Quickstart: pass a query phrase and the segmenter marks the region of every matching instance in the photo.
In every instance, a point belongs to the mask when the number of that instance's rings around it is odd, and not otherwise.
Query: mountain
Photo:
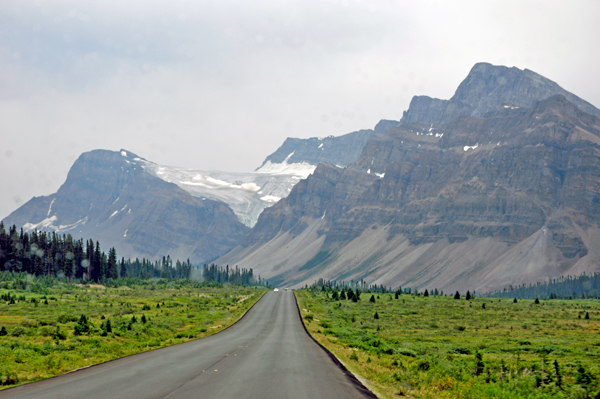
[[[326,162],[343,167],[347,166],[356,160],[360,155],[368,140],[374,135],[383,135],[388,129],[399,125],[399,121],[382,120],[372,129],[366,129],[350,133],[340,136],[330,136],[322,138],[314,137],[306,139],[292,138],[287,138],[281,146],[273,153],[268,156],[259,169],[284,162],[297,163],[307,163],[315,166],[322,162]]]
[[[527,108],[513,96],[516,86],[497,76],[498,69],[512,75],[515,69],[491,67],[477,63],[453,99],[470,98],[475,107],[450,119],[426,113],[422,120],[406,118],[420,114],[411,105],[400,126],[389,129],[384,136],[373,135],[364,147],[360,157],[346,168],[321,163],[312,175],[295,185],[289,196],[263,212],[256,225],[240,244],[217,261],[252,268],[274,283],[297,286],[311,283],[318,278],[352,280],[394,286],[481,292],[568,275],[600,270],[600,120],[594,107],[589,113],[562,94],[531,102]],[[490,92],[495,93],[497,107],[490,111],[485,104]],[[482,91],[473,73],[483,82],[489,82]],[[415,130],[415,124],[427,126],[426,130]],[[438,128],[430,125],[432,120],[438,121]],[[540,76],[527,71],[526,76]]]
[[[128,151],[118,151],[95,150],[81,155],[71,168],[65,182],[56,193],[49,196],[33,198],[2,221],[6,226],[15,225],[30,231],[35,229],[73,235],[73,237],[98,240],[104,249],[114,246],[120,256],[156,259],[168,255],[174,258],[189,259],[196,263],[208,262],[222,255],[239,243],[249,229],[240,222],[228,206],[222,202],[194,197],[174,184],[166,182],[146,170],[149,162]]]
[[[522,70],[515,67],[496,66],[488,63],[476,63],[465,80],[460,84],[453,97],[449,100],[442,100],[425,96],[416,96],[412,99],[408,110],[404,112],[401,123],[406,124],[416,123],[429,128],[432,123],[434,127],[448,122],[460,115],[466,115],[480,117],[502,105],[522,107],[531,107],[534,102],[560,94],[584,112],[600,117],[600,111],[589,103],[562,88],[554,82],[528,69]]]

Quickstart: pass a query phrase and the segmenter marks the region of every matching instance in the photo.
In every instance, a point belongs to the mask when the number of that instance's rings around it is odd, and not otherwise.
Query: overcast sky
[[[57,192],[74,160],[83,152],[98,148],[116,150],[123,148],[156,163],[209,170],[252,171],[287,138],[338,135],[373,126],[381,119],[400,119],[414,94],[448,99],[475,63],[482,61],[536,71],[598,107],[600,103],[599,1],[487,1],[245,0],[241,1],[115,0],[92,1],[71,0],[1,0],[0,9],[0,219],[33,197]]]

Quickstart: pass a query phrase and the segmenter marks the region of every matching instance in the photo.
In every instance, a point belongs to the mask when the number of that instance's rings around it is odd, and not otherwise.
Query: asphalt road
[[[375,397],[333,362],[326,352],[315,343],[302,326],[294,296],[291,290],[267,293],[239,322],[226,330],[213,336],[112,361],[46,380],[6,390],[0,392],[0,398],[64,398],[91,399],[122,398],[126,399],[151,398],[185,399],[190,398],[241,398],[341,398],[345,399]]]

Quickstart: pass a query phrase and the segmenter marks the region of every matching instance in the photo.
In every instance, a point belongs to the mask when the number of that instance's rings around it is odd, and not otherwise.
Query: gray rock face
[[[374,135],[383,135],[388,129],[399,125],[399,121],[386,120],[382,120],[372,129],[362,130],[335,137],[331,136],[323,138],[319,138],[315,137],[306,139],[292,138],[287,138],[281,147],[265,159],[263,165],[270,161],[272,163],[280,163],[284,162],[293,163],[306,163],[314,165],[324,162],[343,167],[347,166],[356,160],[360,155],[367,141]]]
[[[406,124],[414,123],[439,125],[450,121],[460,115],[482,117],[486,113],[494,110],[505,103],[520,107],[531,107],[535,101],[545,99],[558,94],[562,95],[581,110],[587,113],[600,117],[600,111],[592,105],[560,87],[558,84],[530,70],[521,70],[515,67],[496,66],[486,63],[478,63],[471,70],[467,77],[460,85],[451,100],[443,100],[422,96],[414,96],[408,110],[404,112],[401,123]]]
[[[459,116],[444,125],[444,132],[412,132],[402,125],[370,139],[358,160],[345,169],[321,164],[313,175],[295,187],[287,198],[263,213],[253,231],[229,256],[228,260],[256,270],[271,280],[281,283],[303,285],[320,278],[365,280],[385,285],[485,291],[565,275],[599,270],[600,244],[600,119],[585,112],[561,95],[556,95],[525,108],[507,105],[485,113],[484,117]],[[299,263],[278,255],[278,268],[270,269],[256,260],[270,257],[272,253],[284,254],[286,248],[300,248],[310,251],[312,257]]]
[[[199,263],[213,260],[237,245],[249,229],[238,221],[231,209],[221,202],[195,198],[172,183],[168,183],[144,171],[142,159],[127,151],[115,152],[103,150],[95,150],[81,155],[70,170],[66,181],[55,194],[45,197],[35,197],[3,220],[4,224],[22,226],[27,230],[35,229],[70,234],[74,237],[98,240],[103,248],[116,247],[119,256],[156,259],[166,255]]]

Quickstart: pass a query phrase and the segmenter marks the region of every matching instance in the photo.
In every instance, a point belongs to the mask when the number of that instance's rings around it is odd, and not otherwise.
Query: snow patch
[[[109,218],[109,219],[116,215],[119,211],[118,210],[114,212],[113,212]]]
[[[53,224],[57,219],[56,215],[51,217],[47,218],[36,224],[30,223],[26,223],[23,225],[23,229],[28,232],[30,231],[43,229],[44,228],[52,227]]]
[[[294,155],[295,151],[294,151],[288,155],[284,160],[283,163],[287,163],[288,160]]]
[[[368,169],[367,173],[370,174],[371,173],[371,169]]]
[[[383,178],[385,175],[385,173],[373,173],[380,178]]]
[[[114,205],[120,198],[119,196],[112,204]]]
[[[241,189],[250,192],[255,192],[259,191],[261,187],[259,186],[255,183],[251,182],[252,183],[244,183],[241,185]]]
[[[323,143],[321,143],[318,147],[318,148],[322,148],[323,147]]]
[[[464,146],[463,149],[465,152],[469,150],[470,149],[475,149],[480,145],[476,144],[473,146]]]
[[[87,215],[85,218],[81,219],[74,223],[69,225],[60,225],[57,229],[56,231],[66,231],[71,230],[77,227],[81,224],[85,224],[88,220],[88,219]]]
[[[268,195],[260,198],[260,200],[270,203],[274,203],[278,202],[281,198],[276,196]]]
[[[294,175],[302,177],[303,179],[306,178],[313,173],[316,168],[316,166],[306,163],[295,163],[289,164],[285,162],[278,164],[271,163],[271,161],[267,161],[261,168],[257,169],[255,173],[265,174],[280,175]]]
[[[128,155],[126,151],[121,151],[120,153],[123,157],[127,157]]]
[[[124,233],[124,237],[128,236],[127,235],[128,229],[126,229]]]
[[[50,217],[50,215],[53,203],[55,202],[56,198],[54,198],[51,202],[49,206],[49,211],[48,209],[47,217]]]

